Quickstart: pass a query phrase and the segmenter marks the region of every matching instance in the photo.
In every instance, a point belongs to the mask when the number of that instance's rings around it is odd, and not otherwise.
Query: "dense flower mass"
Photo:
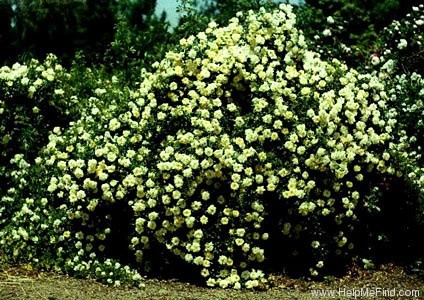
[[[316,277],[336,257],[348,257],[355,245],[355,225],[369,209],[367,194],[377,184],[375,175],[402,176],[394,156],[405,149],[394,138],[398,111],[389,105],[390,95],[385,91],[384,76],[359,73],[337,60],[323,61],[318,53],[308,50],[302,32],[296,29],[296,21],[290,5],[280,5],[279,10],[239,13],[223,28],[212,22],[205,31],[181,40],[178,48],[154,65],[155,72],[143,72],[143,80],[138,90],[120,90],[113,85],[97,89],[79,120],[71,123],[69,129],[54,128],[42,153],[33,163],[16,154],[12,162],[16,167],[17,186],[0,199],[2,203],[20,203],[19,208],[7,214],[12,221],[0,230],[0,244],[6,254],[15,259],[43,260],[42,264],[82,275],[90,274],[111,283],[119,284],[118,275],[129,281],[142,279],[136,271],[110,259],[130,250],[138,268],[148,270],[151,258],[159,251],[193,266],[208,285],[226,288],[253,288],[266,284],[266,268],[279,252],[306,260],[310,274]],[[25,196],[27,182],[37,187]]]
[[[1,93],[0,106],[0,168],[5,166],[15,153],[27,153],[31,152],[32,148],[36,148],[37,138],[40,138],[41,124],[43,122],[45,126],[53,122],[55,117],[51,116],[49,120],[45,117],[53,112],[65,115],[69,107],[70,101],[64,99],[64,92],[60,87],[69,76],[63,68],[57,61],[55,56],[49,55],[43,63],[33,59],[29,64],[23,64],[15,63],[12,67],[4,66],[0,68],[0,89]]]

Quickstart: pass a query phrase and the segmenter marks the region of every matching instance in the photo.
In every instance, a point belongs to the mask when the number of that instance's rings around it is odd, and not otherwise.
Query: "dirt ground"
[[[374,290],[381,288],[387,291],[409,291],[414,290],[421,295],[417,297],[405,297],[385,295],[381,292],[377,297],[360,297],[356,299],[424,299],[424,281],[422,277],[406,274],[403,268],[389,264],[381,266],[378,270],[364,271],[357,269],[353,269],[344,277],[335,279],[330,282],[313,282],[294,279],[279,275],[275,275],[271,277],[272,288],[265,291],[238,291],[206,288],[174,280],[164,280],[146,279],[145,288],[109,287],[91,280],[82,280],[51,273],[42,273],[26,270],[21,267],[0,266],[0,300],[113,300],[234,300],[264,300],[297,299],[355,299],[352,294],[348,295],[349,291],[355,292],[362,288],[368,288]],[[331,297],[312,295],[312,290],[325,290],[346,291]]]

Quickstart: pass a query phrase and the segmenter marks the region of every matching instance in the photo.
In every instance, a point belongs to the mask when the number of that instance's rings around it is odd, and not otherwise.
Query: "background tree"
[[[25,1],[7,0],[0,3],[1,30],[0,35],[0,64],[10,64],[20,59],[34,58],[43,59],[47,53],[53,53],[66,65],[70,65],[77,52],[81,52],[88,63],[104,62],[104,57],[115,37],[123,38],[122,27],[125,22],[127,34],[125,38],[131,42],[129,35],[141,35],[145,30],[157,29],[156,34],[163,29],[164,18],[158,19],[153,17],[156,1],[139,0],[133,1],[94,0],[78,1],[59,1],[37,0]],[[133,37],[133,46],[140,46],[141,42],[148,46],[151,41],[143,39],[136,42]],[[116,29],[121,31],[116,33]]]
[[[105,64],[110,71],[121,74],[127,82],[134,84],[140,81],[140,73],[142,68],[150,68],[153,63],[161,59],[174,41],[170,32],[170,26],[166,19],[166,14],[164,13],[159,17],[155,15],[156,1],[129,1],[125,0],[119,2],[115,10],[116,22],[114,30],[114,39],[106,53],[105,58]]]
[[[13,47],[10,43],[14,38],[14,33],[11,25],[13,17],[13,11],[9,1],[0,1],[0,63],[4,63],[4,59],[11,56],[12,51]]]

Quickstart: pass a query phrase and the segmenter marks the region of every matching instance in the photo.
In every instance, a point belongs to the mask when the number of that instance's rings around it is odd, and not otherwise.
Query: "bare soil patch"
[[[144,288],[133,288],[124,286],[118,287],[109,287],[91,280],[78,279],[53,273],[36,272],[24,267],[16,267],[6,266],[0,267],[0,300],[7,300],[115,300],[206,300],[263,300],[296,299],[329,299],[325,297],[312,296],[311,290],[329,290],[369,288],[374,289],[378,288],[404,290],[418,290],[421,296],[410,299],[424,299],[424,279],[415,275],[407,274],[402,267],[387,264],[382,266],[377,270],[361,270],[353,267],[346,276],[325,282],[315,282],[295,279],[280,275],[272,275],[271,280],[272,287],[264,291],[238,291],[207,288],[175,280],[168,280],[146,279]],[[409,299],[406,297],[397,298],[381,296],[377,299]],[[354,299],[353,298],[338,296],[330,299]],[[365,296],[359,299],[367,299]]]

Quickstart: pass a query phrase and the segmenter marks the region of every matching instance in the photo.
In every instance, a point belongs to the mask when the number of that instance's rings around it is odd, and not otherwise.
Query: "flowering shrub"
[[[57,63],[56,56],[49,55],[43,63],[33,60],[26,64],[15,63],[12,67],[4,66],[0,68],[0,164],[0,176],[1,180],[0,189],[5,183],[3,178],[10,160],[16,153],[22,153],[27,157],[34,157],[46,140],[48,130],[59,124],[65,124],[70,108],[74,103],[68,100],[62,87],[70,75]]]
[[[419,223],[424,223],[424,204],[422,194],[422,188],[424,181],[422,166],[423,162],[422,151],[424,144],[422,139],[423,133],[423,121],[424,81],[422,72],[424,59],[422,52],[424,44],[424,37],[422,30],[424,23],[424,5],[420,4],[412,8],[405,18],[399,21],[393,21],[383,32],[381,36],[382,49],[379,54],[375,54],[371,58],[376,68],[387,81],[386,89],[389,96],[388,106],[397,110],[399,116],[395,132],[398,142],[398,153],[402,153],[398,160],[399,168],[403,169],[404,179],[410,185],[407,193],[419,195],[413,201],[416,208],[416,215]],[[411,205],[410,201],[405,201],[404,205]]]
[[[407,45],[403,44],[408,40],[413,44],[421,44],[422,36],[420,28],[422,16],[422,4],[411,8],[416,1],[409,2],[393,0],[361,1],[349,0],[321,0],[319,1],[308,1],[296,11],[299,16],[299,24],[312,45],[324,58],[330,57],[336,57],[346,62],[349,66],[359,68],[365,65],[369,62],[373,65],[382,65],[390,58],[396,57],[391,52],[395,53],[403,67],[418,72],[422,67],[413,64],[422,60],[417,45],[409,45],[407,49],[402,49]],[[401,39],[400,49],[396,48]],[[392,22],[395,18],[401,20]]]
[[[420,3],[420,5],[412,7],[411,11],[401,21],[395,20],[383,30],[380,40],[381,45],[379,53],[375,53],[370,60],[374,60],[373,64],[383,68],[383,70],[391,72],[393,68],[399,69],[398,73],[411,73],[415,72],[423,75],[424,61],[424,55],[421,53],[424,45],[424,37],[423,33],[424,23],[424,5]]]
[[[48,139],[48,134],[55,126],[66,127],[70,121],[77,119],[85,108],[86,102],[99,91],[101,87],[108,85],[109,79],[98,79],[103,75],[101,70],[93,71],[88,68],[81,68],[75,67],[69,72],[60,65],[56,57],[50,53],[43,62],[33,59],[25,64],[15,63],[12,67],[4,66],[0,68],[0,169],[0,176],[1,180],[0,191],[6,186],[7,180],[2,178],[8,173],[10,159],[17,154],[22,154],[26,160],[35,158]]]
[[[383,72],[379,75],[385,79],[388,97],[387,104],[388,108],[396,110],[398,115],[392,139],[397,143],[392,145],[392,153],[396,164],[395,168],[402,174],[400,178],[392,178],[385,176],[380,178],[380,183],[372,189],[372,193],[368,197],[369,203],[373,204],[377,198],[385,200],[378,207],[378,213],[370,214],[362,218],[361,226],[363,231],[368,233],[361,241],[361,257],[367,257],[363,264],[367,265],[370,257],[375,262],[380,262],[388,259],[394,259],[408,265],[417,264],[417,269],[421,268],[417,262],[421,261],[424,249],[418,238],[424,228],[424,205],[423,188],[424,180],[422,151],[423,145],[422,133],[423,129],[422,117],[424,94],[424,79],[417,73],[388,76],[387,71],[401,71],[394,65],[389,69],[383,68]]]
[[[424,134],[423,112],[424,106],[424,78],[419,74],[413,73],[409,75],[403,74],[394,76],[390,84],[388,84],[388,93],[390,96],[389,105],[397,110],[400,116],[396,131],[397,139],[401,142],[396,146],[399,148],[398,152],[402,153],[400,161],[403,167],[406,180],[412,182],[413,189],[417,189],[420,194],[422,193],[422,187],[424,183],[423,163],[422,150],[424,146],[423,134]],[[421,221],[424,221],[424,203],[421,196],[421,208],[418,214]]]
[[[304,32],[315,51],[319,52],[323,58],[331,58],[335,57],[343,60],[350,66],[361,66],[374,44],[382,25],[394,17],[389,13],[399,12],[399,7],[392,1],[379,0],[371,2],[351,0],[331,0],[309,1],[307,0],[305,5],[300,6],[296,12],[299,16],[299,26]],[[388,7],[380,12],[380,8]]]
[[[149,271],[155,259],[178,259],[195,269],[210,287],[253,288],[266,284],[266,272],[270,265],[284,263],[297,257],[304,261],[311,275],[317,276],[335,262],[350,256],[358,238],[356,228],[361,216],[373,209],[378,210],[381,199],[370,201],[367,195],[378,182],[378,175],[400,176],[395,158],[405,150],[394,139],[397,111],[388,107],[389,98],[381,79],[377,75],[361,74],[335,59],[329,62],[323,61],[318,54],[307,49],[302,32],[297,30],[291,5],[280,5],[279,10],[239,13],[223,28],[212,21],[204,32],[182,39],[178,48],[167,53],[162,61],[154,64],[155,72],[144,72],[140,88],[134,91],[122,87],[122,83],[114,82],[96,91],[96,96],[89,99],[80,119],[72,123],[68,129],[55,128],[49,137],[49,142],[33,163],[18,155],[14,157],[16,184],[1,199],[3,207],[0,236],[1,249],[6,257],[17,260],[27,260],[83,276],[91,275],[111,283],[138,281],[142,278],[131,266]],[[123,267],[110,258],[123,259],[129,266]],[[135,255],[132,260],[127,248]]]
[[[41,156],[29,161],[21,154],[16,154],[11,161],[9,175],[10,187],[1,198],[0,221],[0,242],[3,258],[9,261],[29,262],[43,268],[59,270],[78,276],[95,277],[105,283],[118,285],[122,283],[140,283],[141,276],[129,266],[103,255],[104,247],[103,242],[110,233],[110,214],[116,207],[105,201],[105,209],[100,213],[98,219],[88,219],[89,215],[83,211],[80,202],[75,203],[72,197],[65,197],[64,192],[52,194],[58,187],[67,187],[71,179],[65,174],[67,169],[79,166],[84,161],[71,159],[72,155],[89,155],[90,145],[95,145],[96,141],[82,129],[89,121],[93,130],[103,130],[103,125],[118,106],[119,100],[126,99],[128,93],[121,83],[117,89],[117,78],[110,81],[101,81],[104,88],[96,88],[93,96],[87,99],[79,121],[71,122],[68,131],[56,126],[50,133],[48,143],[41,151]],[[96,190],[95,182],[84,181],[80,187],[76,186],[78,201],[82,199],[84,189]],[[94,209],[96,205],[93,200],[89,209]],[[75,173],[79,176],[81,169],[78,167]],[[100,124],[95,129],[92,124]],[[55,175],[60,175],[60,182]],[[63,146],[62,152],[57,150]]]

